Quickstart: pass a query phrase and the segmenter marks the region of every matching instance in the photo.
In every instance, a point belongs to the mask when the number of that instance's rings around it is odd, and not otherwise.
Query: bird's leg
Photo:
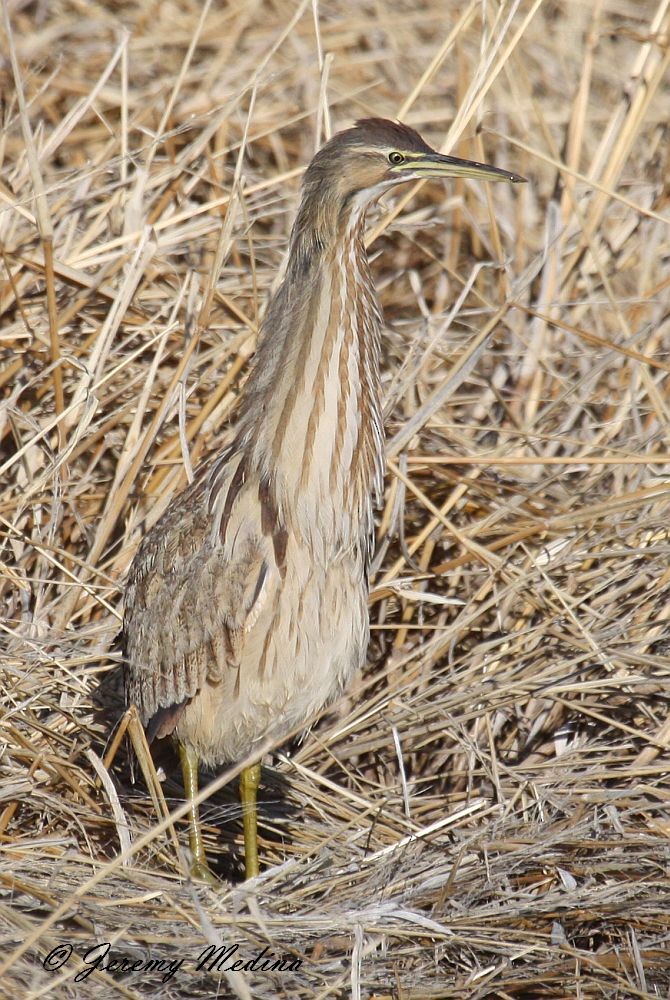
[[[182,770],[184,787],[190,806],[189,843],[192,858],[191,863],[191,877],[212,884],[217,884],[217,880],[211,871],[207,863],[198,807],[194,802],[198,792],[198,756],[195,751],[187,747],[183,743],[179,743],[179,753]]]
[[[259,874],[257,830],[257,790],[260,784],[261,772],[261,764],[259,762],[245,769],[240,773],[240,793],[243,815],[245,862],[245,876],[247,880]]]

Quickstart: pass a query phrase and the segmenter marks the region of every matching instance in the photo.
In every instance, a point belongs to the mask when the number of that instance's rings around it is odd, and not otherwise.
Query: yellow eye
[[[394,165],[397,165],[404,162],[405,158],[403,154],[397,151],[389,152],[388,158],[389,162]]]

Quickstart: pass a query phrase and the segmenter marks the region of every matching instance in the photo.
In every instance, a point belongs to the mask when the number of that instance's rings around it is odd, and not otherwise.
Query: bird
[[[369,574],[374,545],[374,507],[381,502],[385,468],[380,369],[382,320],[364,243],[366,210],[387,191],[409,181],[459,177],[518,183],[526,179],[508,170],[435,152],[412,127],[383,118],[365,118],[335,135],[317,151],[304,173],[298,210],[290,235],[282,276],[264,311],[250,372],[240,392],[230,445],[198,467],[190,484],[170,504],[141,541],[128,574],[122,635],[127,704],[135,706],[149,741],[170,736],[178,745],[185,791],[191,804],[189,838],[192,878],[212,881],[196,806],[199,765],[215,768],[250,758],[264,740],[278,745],[340,696],[365,661],[369,636],[368,604]],[[261,774],[259,761],[240,772],[246,879],[259,874],[256,799]]]

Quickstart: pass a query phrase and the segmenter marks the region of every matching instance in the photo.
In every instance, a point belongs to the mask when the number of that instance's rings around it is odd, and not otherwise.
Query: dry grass
[[[668,997],[670,989],[669,765],[670,535],[670,248],[668,170],[670,17],[668,0],[362,2],[220,4],[9,0],[12,38],[3,38],[0,233],[3,254],[0,526],[2,701],[0,773],[1,992],[18,997],[441,997]],[[152,523],[195,463],[224,443],[267,293],[278,271],[303,167],[322,133],[370,112],[398,116],[462,155],[492,159],[530,177],[526,189],[433,184],[389,201],[371,221],[376,276],[387,320],[384,361],[390,463],[371,610],[374,631],[367,670],[355,689],[265,774],[262,851],[269,866],[253,891],[239,883],[239,811],[231,788],[206,793],[208,851],[225,880],[218,894],[187,884],[170,830],[162,829],[143,782],[132,784],[125,745],[107,769],[102,763],[121,709],[116,648],[125,573],[145,524]],[[303,960],[296,971],[204,973],[194,963],[207,942],[238,943],[245,959],[262,949]],[[167,985],[159,973],[96,971],[76,982],[84,953],[97,941],[110,941],[115,957],[186,959]],[[179,808],[182,794],[170,749],[161,755],[168,806]],[[70,941],[75,953],[58,973],[43,970],[44,956]]]

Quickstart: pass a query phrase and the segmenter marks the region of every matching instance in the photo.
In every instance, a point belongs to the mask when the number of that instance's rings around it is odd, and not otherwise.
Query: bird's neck
[[[278,504],[302,531],[314,524],[314,534],[338,536],[344,528],[345,537],[332,539],[334,544],[348,544],[348,535],[371,528],[371,493],[380,493],[383,473],[383,431],[380,396],[379,363],[380,316],[363,243],[363,211],[351,212],[328,230],[301,230],[299,214],[292,236],[284,279],[269,305],[260,334],[256,358],[241,405],[240,431],[257,471],[274,485]]]

